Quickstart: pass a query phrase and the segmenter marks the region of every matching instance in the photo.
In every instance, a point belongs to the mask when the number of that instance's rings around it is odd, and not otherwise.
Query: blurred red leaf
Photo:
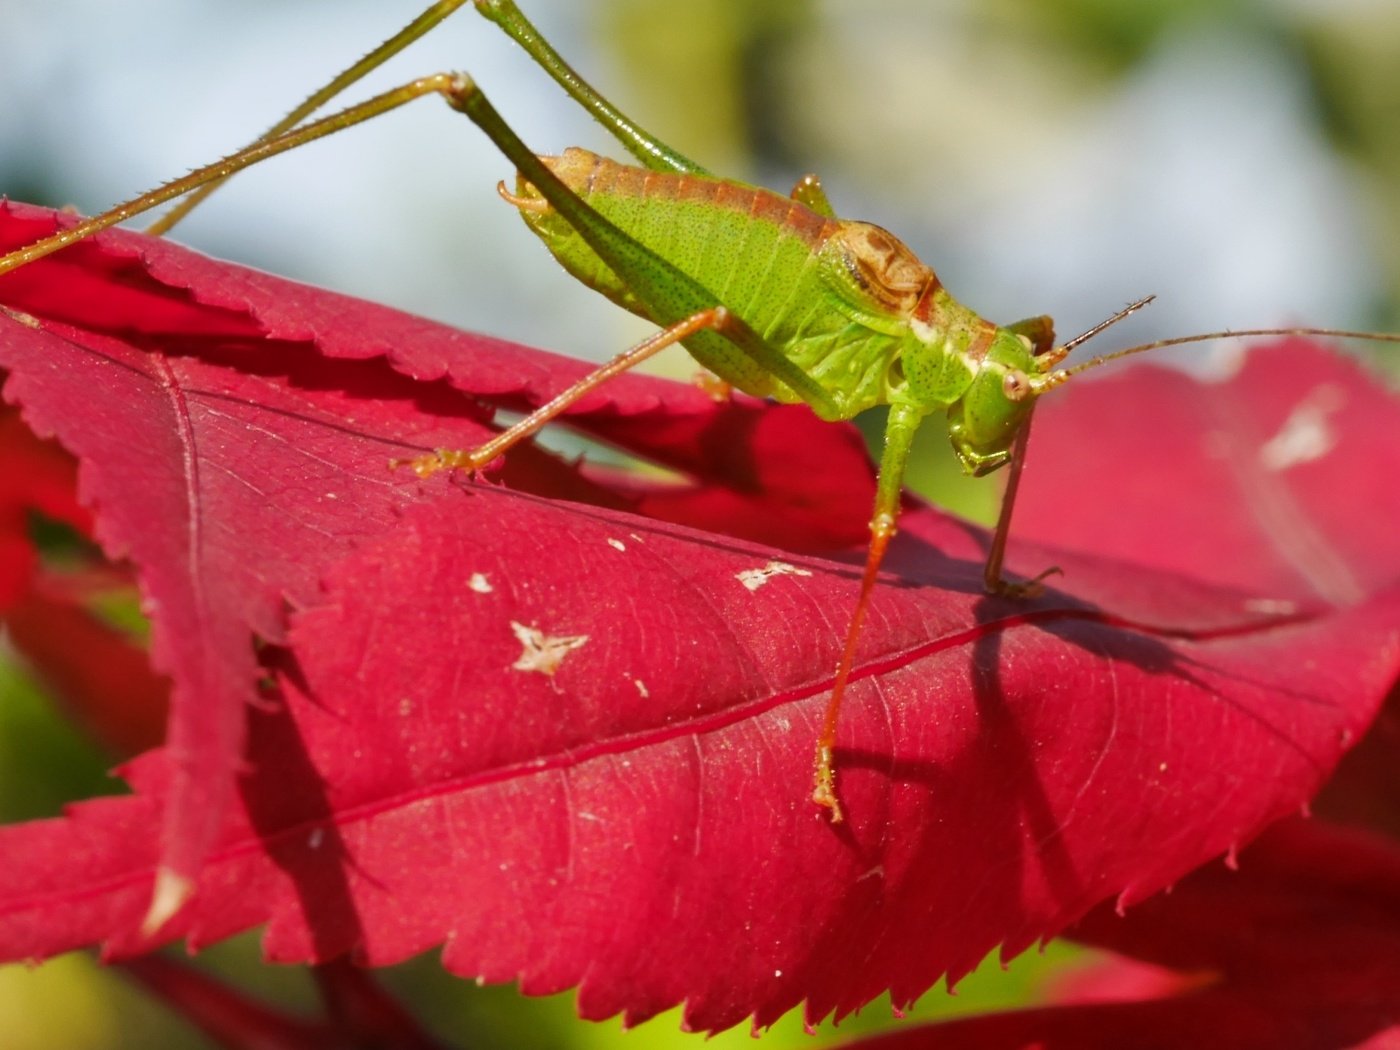
[[[1299,995],[1324,973],[1339,973],[1350,977],[1352,994],[1388,987],[1393,1021],[1400,1025],[1400,845],[1376,835],[1294,817],[1271,828],[1241,857],[1239,872],[1218,864],[1201,868],[1168,893],[1141,904],[1125,919],[1108,908],[1098,908],[1073,928],[1074,938],[1181,971],[1214,971],[1234,985],[1256,984],[1280,993],[1291,987]]]
[[[122,970],[222,1046],[256,1048],[260,1050],[334,1050],[340,1048],[386,1047],[396,1050],[437,1050],[443,1045],[423,1031],[413,1018],[363,971],[339,961],[313,970],[326,1018],[312,1021],[291,1016],[258,1002],[246,993],[193,968],[157,954],[125,961]]]
[[[9,642],[63,705],[65,711],[111,754],[125,758],[160,744],[168,713],[169,682],[153,670],[144,647],[93,613],[81,587],[63,586],[52,574],[37,577],[3,617]]]
[[[1038,409],[1036,432],[1018,506],[1017,528],[1049,544],[1085,550],[1289,601],[1351,604],[1400,579],[1400,546],[1394,537],[1400,516],[1400,445],[1392,439],[1398,405],[1357,362],[1291,338],[1268,352],[1249,352],[1228,381],[1203,383],[1172,369],[1151,366],[1068,387]],[[1101,500],[1065,499],[1064,471],[1097,480],[1108,489]]]
[[[1070,1005],[920,1027],[855,1044],[863,1050],[965,1050],[1028,1046],[1055,1048],[1135,1048],[1171,1050],[1186,1046],[1228,1046],[1236,1050],[1329,1050],[1333,1048],[1392,1047],[1400,1043],[1400,846],[1379,837],[1296,819],[1279,823],[1241,856],[1239,871],[1211,864],[1189,875],[1168,894],[1160,894],[1122,915],[1102,905],[1068,932],[1077,939],[1192,975],[1188,981],[1142,978],[1134,991],[1149,996],[1140,1001],[1080,1002]],[[1092,974],[1082,989],[1097,992]]]
[[[90,577],[114,575],[103,565],[98,573],[81,572],[76,564],[54,569],[43,566],[31,534],[34,513],[88,535],[92,518],[76,499],[76,462],[54,442],[40,440],[23,422],[17,410],[0,405],[0,521],[0,614],[7,640],[92,735],[119,755],[128,756],[159,743],[166,715],[166,684],[152,671],[145,651],[95,616],[88,605]]]
[[[106,550],[135,560],[154,625],[154,659],[176,681],[169,743],[129,767],[136,797],[83,803],[67,817],[0,831],[0,957],[38,956],[97,941],[124,955],[182,935],[198,946],[262,922],[271,959],[318,961],[349,951],[380,965],[443,942],[449,968],[545,993],[579,984],[584,1015],[644,1017],[684,999],[694,1027],[770,1020],[805,998],[810,1016],[847,1012],[887,988],[905,1003],[946,971],[956,979],[998,943],[1013,954],[1114,896],[1135,902],[1303,804],[1369,722],[1400,664],[1400,591],[1362,586],[1344,609],[1224,557],[1186,573],[1123,563],[1136,547],[1016,548],[1022,570],[1060,563],[1067,575],[1036,602],[1008,603],[980,595],[984,532],[927,509],[906,514],[865,633],[838,756],[850,824],[832,828],[806,800],[814,734],[857,585],[848,550],[836,564],[807,554],[858,539],[870,500],[870,472],[849,429],[815,424],[802,409],[715,405],[696,389],[628,376],[590,398],[569,421],[688,474],[688,487],[662,491],[525,449],[509,458],[503,486],[388,472],[386,461],[426,447],[479,443],[493,408],[538,404],[587,366],[452,331],[123,234],[106,236],[0,280],[0,298],[33,317],[2,322],[0,364],[13,372],[4,395],[81,458],[80,486]],[[1119,498],[1118,477],[1149,473],[1154,464],[1126,456],[1091,473],[1074,459],[1054,490],[1067,507],[1099,507],[1136,537],[1160,535],[1162,524]],[[160,867],[193,880],[190,904],[151,939],[139,930]],[[1338,485],[1375,486],[1400,446],[1387,426],[1369,431],[1370,471],[1339,469]],[[727,537],[638,515],[664,505],[668,518],[712,524],[720,506],[744,510]],[[1146,377],[1120,390],[1147,418],[1172,385]],[[31,240],[48,218],[11,208],[11,241]],[[1302,503],[1300,520],[1345,529],[1346,519]],[[1225,517],[1211,508],[1192,521],[1201,537]],[[1290,373],[1318,351],[1273,356]],[[1248,404],[1275,396],[1267,387],[1232,390]],[[1394,410],[1385,396],[1361,386],[1355,395]],[[1383,414],[1347,412],[1338,430]],[[1102,420],[1094,441],[1122,449]],[[786,551],[753,542],[787,533]],[[1038,423],[1037,450],[1058,424]]]
[[[1395,774],[1400,747],[1400,686],[1396,686],[1391,693],[1367,734],[1356,747],[1347,753],[1323,792],[1314,801],[1312,809],[1321,817],[1346,826],[1363,828],[1400,841],[1400,779]]]
[[[30,535],[29,513],[36,511],[85,532],[90,526],[88,514],[77,504],[74,492],[74,462],[53,443],[41,441],[24,424],[15,410],[0,406],[0,460],[7,466],[0,474],[0,616],[24,594],[36,566],[36,555]]]

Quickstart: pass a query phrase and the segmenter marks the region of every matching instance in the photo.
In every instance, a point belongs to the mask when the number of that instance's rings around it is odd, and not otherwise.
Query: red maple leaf
[[[80,459],[79,491],[108,554],[133,560],[153,627],[152,659],[174,682],[168,742],[127,767],[134,796],[83,803],[61,818],[0,829],[0,958],[31,958],[97,942],[119,957],[183,936],[195,947],[261,924],[271,960],[390,963],[439,944],[449,969],[543,993],[579,985],[582,1014],[640,1019],[683,1000],[695,1028],[770,1021],[805,999],[809,1017],[846,1013],[888,988],[904,1004],[945,974],[956,980],[997,944],[1012,955],[1112,900],[1130,906],[1303,806],[1369,724],[1400,666],[1400,540],[1367,517],[1400,466],[1390,398],[1320,349],[1283,346],[1234,382],[1208,389],[1152,369],[1062,395],[1038,419],[1023,535],[1011,558],[1023,572],[1058,563],[1066,572],[1031,603],[989,599],[979,589],[985,532],[926,507],[906,512],[862,640],[837,756],[849,824],[833,828],[807,800],[814,736],[855,594],[872,475],[854,431],[743,398],[722,407],[694,388],[628,375],[576,406],[568,423],[679,474],[665,483],[521,448],[490,482],[390,471],[389,460],[437,446],[470,447],[491,433],[494,411],[538,405],[587,367],[201,258],[170,245],[112,232],[0,280],[5,398]],[[53,227],[50,213],[9,206],[0,248],[29,242]],[[1279,437],[1322,381],[1323,442]],[[1208,428],[1171,414],[1182,405],[1211,407]],[[1157,459],[1132,451],[1135,430],[1150,439]]]

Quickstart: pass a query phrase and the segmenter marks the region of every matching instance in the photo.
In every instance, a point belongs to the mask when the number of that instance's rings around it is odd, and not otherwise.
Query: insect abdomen
[[[723,304],[820,382],[824,363],[841,373],[829,386],[850,396],[852,356],[863,350],[864,379],[854,397],[863,406],[877,399],[887,354],[871,353],[870,341],[889,338],[854,325],[849,314],[833,308],[832,289],[822,275],[821,247],[849,225],[822,216],[790,198],[730,180],[655,172],[621,164],[581,149],[569,149],[563,156],[542,158],[562,181],[600,214],[713,293],[717,304]],[[632,312],[661,323],[664,308],[651,309],[631,292],[628,281],[608,268],[572,227],[542,201],[527,182],[518,189],[523,218],[571,274]],[[701,363],[748,393],[798,399],[718,337],[706,333],[685,343]]]

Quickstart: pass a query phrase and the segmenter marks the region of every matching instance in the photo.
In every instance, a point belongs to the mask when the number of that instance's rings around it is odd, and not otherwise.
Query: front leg
[[[1014,442],[1010,459],[1008,479],[984,568],[984,589],[990,594],[1000,597],[1024,599],[1037,597],[1044,589],[1043,581],[1048,577],[1063,572],[1057,567],[1049,567],[1030,580],[1013,582],[1005,579],[1002,574],[1006,546],[1009,536],[1012,514],[1027,451],[1033,414],[1033,409],[1027,416]]]
[[[876,498],[870,524],[870,540],[858,598],[850,620],[815,750],[813,802],[827,810],[832,823],[840,823],[844,818],[836,786],[835,747],[842,702],[856,662],[857,647],[885,553],[895,533],[905,470],[912,442],[924,417],[923,409],[911,404],[893,404],[886,424],[885,441],[878,474]]]
[[[424,478],[445,469],[461,468],[473,472],[480,471],[521,441],[532,436],[575,403],[609,380],[653,356],[660,351],[705,329],[712,329],[722,334],[731,334],[737,323],[730,311],[721,305],[696,313],[655,333],[583,377],[488,442],[473,450],[438,449],[432,453],[409,460],[391,460],[391,470],[407,465]]]

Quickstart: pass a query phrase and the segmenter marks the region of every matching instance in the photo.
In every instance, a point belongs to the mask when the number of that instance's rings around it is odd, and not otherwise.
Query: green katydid
[[[952,446],[965,471],[980,476],[1010,463],[1010,476],[983,573],[987,591],[1012,597],[1033,592],[1050,570],[1029,581],[1007,582],[1000,572],[1035,400],[1076,374],[1113,358],[1170,345],[1244,335],[1311,334],[1400,341],[1400,335],[1301,328],[1205,333],[1134,346],[1067,368],[1061,365],[1074,347],[1149,301],[1137,301],[1085,334],[1057,347],[1050,318],[1039,316],[1001,327],[959,304],[903,243],[879,226],[837,218],[815,175],[802,178],[788,196],[713,175],[640,128],[583,81],[537,32],[511,0],[473,0],[479,12],[499,26],[636,158],[637,167],[575,148],[557,157],[538,156],[525,146],[467,75],[444,73],[419,79],[325,118],[302,124],[321,105],[468,1],[438,0],[405,29],[336,78],[253,145],[0,260],[0,274],[177,197],[187,198],[151,230],[162,234],[225,178],[264,159],[370,119],[424,95],[438,94],[478,125],[520,172],[515,189],[499,191],[570,274],[660,329],[474,451],[441,450],[411,462],[422,476],[448,467],[479,471],[600,384],[678,341],[723,382],[751,395],[807,404],[824,420],[845,420],[876,404],[889,406],[864,569],[816,746],[814,801],[840,821],[833,757],[842,702],[852,673],[863,623],[886,548],[895,532],[905,466],[914,435],[929,415],[945,414]]]

